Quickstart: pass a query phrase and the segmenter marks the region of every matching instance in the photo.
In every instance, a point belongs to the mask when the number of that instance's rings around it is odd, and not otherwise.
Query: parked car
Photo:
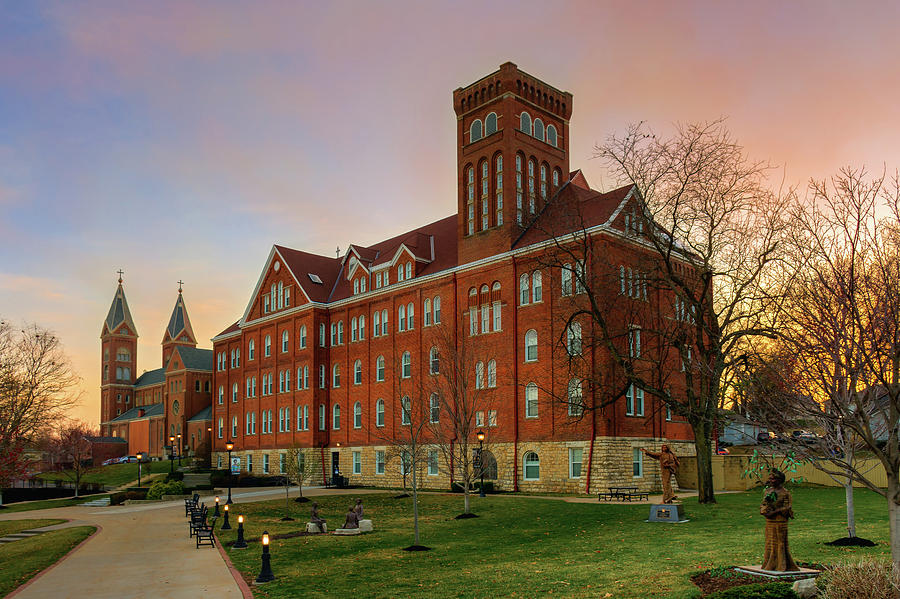
[[[105,466],[119,463],[124,458],[120,457],[115,457],[102,461],[101,465]]]
[[[767,432],[761,432],[757,434],[756,442],[759,445],[771,444],[773,441],[772,436]]]
[[[814,444],[818,442],[818,436],[811,432],[804,430],[795,430],[791,432],[791,439],[802,443],[808,445]]]

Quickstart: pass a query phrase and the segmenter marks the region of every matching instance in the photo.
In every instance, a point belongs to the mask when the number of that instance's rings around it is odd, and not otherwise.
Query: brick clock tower
[[[120,270],[117,289],[107,316],[102,325],[101,338],[102,365],[101,380],[101,424],[105,423],[133,407],[133,387],[136,378],[137,346],[138,335],[128,305],[122,284],[122,274]]]
[[[507,62],[495,72],[466,87],[454,90],[453,101],[458,123],[458,263],[466,263],[509,250],[521,232],[569,177],[569,124],[572,108],[572,94],[557,89],[519,70],[515,64]]]

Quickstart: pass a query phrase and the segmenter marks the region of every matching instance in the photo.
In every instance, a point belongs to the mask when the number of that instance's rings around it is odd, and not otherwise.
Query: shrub
[[[896,599],[900,594],[900,570],[892,562],[868,558],[855,562],[850,562],[839,564],[830,569],[819,578],[816,585],[821,589],[820,598],[825,599],[855,599],[863,597],[870,599]]]
[[[123,503],[127,498],[127,492],[115,492],[110,495],[110,505],[119,505]]]
[[[173,472],[169,474],[168,474],[166,478],[167,481],[182,481],[184,477],[184,473],[182,472]]]
[[[706,599],[799,599],[792,589],[792,583],[784,582],[776,582],[772,583],[752,584],[733,587],[728,589],[712,593],[706,596]]]
[[[152,500],[161,499],[163,495],[180,495],[184,494],[184,486],[182,482],[178,481],[172,481],[168,482],[158,481],[152,485],[146,495],[146,498]]]

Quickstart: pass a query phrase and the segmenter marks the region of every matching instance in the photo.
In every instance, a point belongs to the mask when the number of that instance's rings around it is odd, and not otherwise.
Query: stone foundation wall
[[[492,452],[497,462],[497,480],[492,481],[497,490],[512,491],[515,487],[513,479],[518,478],[518,491],[523,492],[580,493],[595,493],[606,490],[611,486],[633,486],[642,491],[657,493],[662,492],[658,461],[641,454],[641,471],[639,477],[634,474],[634,450],[644,448],[657,453],[662,444],[667,444],[679,456],[694,456],[695,450],[692,442],[657,439],[621,437],[596,437],[591,461],[591,441],[520,442],[515,456],[513,443],[494,443],[484,449]],[[326,476],[331,477],[331,452],[339,452],[341,473],[348,478],[351,485],[400,488],[405,485],[397,449],[390,446],[351,446],[325,448]],[[435,490],[448,490],[450,486],[449,468],[442,454],[438,451],[439,475],[428,475],[426,463],[418,465],[416,475],[420,489]],[[269,475],[280,475],[280,450],[253,450],[253,475],[263,475],[264,454],[270,454]],[[535,452],[539,459],[539,474],[536,480],[525,480],[524,459],[528,452]],[[570,449],[582,449],[582,464],[580,477],[570,477]],[[321,457],[316,450],[317,467],[314,474],[303,484],[318,485],[322,484]],[[376,451],[384,451],[386,456],[384,474],[376,474]],[[355,475],[352,470],[353,452],[360,452],[361,472]],[[247,451],[234,451],[233,455],[242,458],[242,471],[245,471]],[[215,453],[212,458],[213,464],[217,464],[217,458],[221,454],[223,467],[227,467],[227,454]],[[406,475],[406,487],[412,484],[412,472]],[[590,461],[590,489],[585,489]],[[424,451],[438,448],[425,446]],[[673,486],[677,487],[677,483],[673,478]]]

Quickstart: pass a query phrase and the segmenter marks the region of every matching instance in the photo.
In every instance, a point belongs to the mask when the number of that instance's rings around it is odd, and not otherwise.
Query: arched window
[[[414,327],[414,305],[411,301],[407,306],[407,330],[412,330]]]
[[[388,310],[384,309],[381,314],[382,326],[381,335],[388,335]]]
[[[286,352],[288,351],[289,343],[289,335],[287,330],[284,330],[282,336],[282,352]]]
[[[480,361],[476,363],[475,370],[475,388],[480,389],[484,388],[484,363]]]
[[[119,380],[123,380],[123,370],[121,367],[117,367],[116,370],[116,379]]]
[[[354,419],[354,428],[358,429],[362,427],[362,408],[361,404],[358,400],[354,405],[353,409]]]
[[[373,313],[373,337],[378,337],[380,334],[380,312],[376,310]]]
[[[497,131],[497,117],[496,113],[492,112],[486,116],[485,121],[485,136],[489,136]]]
[[[407,262],[405,266],[405,279],[409,280],[408,279],[412,278],[412,264],[411,262]]]
[[[255,340],[251,338],[248,342],[248,360],[253,360],[255,357]]]
[[[517,224],[521,225],[523,222],[524,191],[523,172],[523,159],[522,155],[518,154],[516,156],[516,198],[517,220]]]
[[[385,403],[383,399],[378,399],[376,403],[376,426],[380,427],[384,427],[385,415]]]
[[[529,276],[527,273],[523,273],[520,277],[520,305],[527,305],[529,302],[530,293],[529,290]]]
[[[497,463],[495,458],[490,450],[484,450],[482,453],[482,469],[481,474],[485,480],[497,480]]]
[[[469,165],[467,169],[467,231],[469,235],[474,234],[474,208],[475,186],[474,166]]]
[[[344,341],[344,327],[343,322],[342,320],[338,322],[338,343],[339,345],[343,345]]]
[[[534,382],[526,384],[525,395],[525,414],[526,418],[535,418],[539,416],[538,405],[538,387]]]
[[[366,318],[364,314],[359,317],[359,340],[361,341],[365,339],[365,324]]]
[[[376,360],[376,381],[381,382],[385,381],[385,359],[383,355],[379,355]]]
[[[340,430],[340,407],[338,403],[333,406],[333,416],[332,420],[333,430]]]
[[[525,335],[525,361],[528,362],[536,361],[538,357],[538,349],[537,345],[538,341],[538,336],[536,330],[530,328]]]
[[[582,350],[582,328],[580,322],[571,322],[567,328],[567,342],[566,346],[568,354],[571,356],[576,356],[581,354]]]
[[[224,403],[224,386],[220,386],[218,389],[218,404],[221,404],[220,405]]]
[[[495,224],[499,226],[503,224],[503,155],[497,155],[495,159],[495,209],[496,213],[495,218]]]
[[[535,118],[533,125],[533,133],[534,137],[544,142],[544,122],[539,118]]]
[[[401,374],[402,378],[411,378],[411,353],[407,351],[402,354],[401,361]]]
[[[552,124],[547,125],[547,143],[557,148],[558,144],[557,131],[555,126]]]
[[[404,331],[406,326],[406,309],[405,305],[400,305],[398,308],[398,331]]]
[[[532,298],[533,302],[542,302],[542,276],[540,270],[536,270],[532,275]]]
[[[423,326],[427,327],[431,325],[431,298],[426,298],[423,302]]]
[[[552,177],[552,183],[554,187],[554,188],[559,187],[560,183],[560,171],[557,167],[553,172]]]
[[[483,132],[482,121],[479,119],[475,119],[470,126],[470,143],[474,142],[482,138],[482,130]]]
[[[540,480],[540,461],[537,453],[530,451],[524,454],[523,463],[524,480]]]
[[[528,113],[523,111],[520,116],[520,131],[524,132],[530,135],[532,134],[531,118]]]
[[[533,158],[528,161],[528,184],[529,206],[529,210],[531,214],[535,213],[536,202],[535,201],[536,196],[535,189],[535,162]]]
[[[238,383],[233,383],[232,390],[232,402],[235,403],[238,401]]]
[[[409,425],[411,422],[411,402],[409,396],[404,396],[401,400],[401,425]]]
[[[441,320],[441,300],[440,296],[435,296],[433,302],[433,324],[440,324]]]
[[[491,359],[488,363],[487,372],[487,384],[488,388],[496,388],[496,361]]]
[[[306,325],[301,325],[299,332],[299,349],[305,349],[307,345],[307,329]]]
[[[544,162],[540,167],[540,192],[542,199],[546,201],[547,197],[548,170],[548,166]]]
[[[404,279],[404,269],[403,265],[398,265],[397,270],[397,276],[398,282],[402,282]]]
[[[488,162],[487,160],[482,160],[480,164],[480,175],[481,191],[480,195],[481,207],[481,230],[486,230],[489,226],[489,200],[488,202],[490,180]]]
[[[337,388],[340,387],[340,365],[336,363],[333,367],[333,387]]]
[[[429,408],[429,415],[431,423],[438,423],[440,415],[440,404],[439,395],[436,393],[432,393],[430,397]]]
[[[362,365],[361,360],[356,360],[354,363],[354,384],[358,385],[362,383]]]
[[[439,355],[437,347],[432,347],[430,351],[429,359],[430,367],[430,374],[438,374],[440,367],[440,362]]]
[[[583,397],[583,389],[581,380],[577,379],[573,379],[569,382],[567,395],[568,411],[568,415],[573,416],[581,416],[584,410]]]
[[[357,341],[358,337],[358,322],[356,317],[351,319],[351,342]]]
[[[271,354],[271,337],[270,335],[266,335],[264,341],[264,356],[268,358]]]

